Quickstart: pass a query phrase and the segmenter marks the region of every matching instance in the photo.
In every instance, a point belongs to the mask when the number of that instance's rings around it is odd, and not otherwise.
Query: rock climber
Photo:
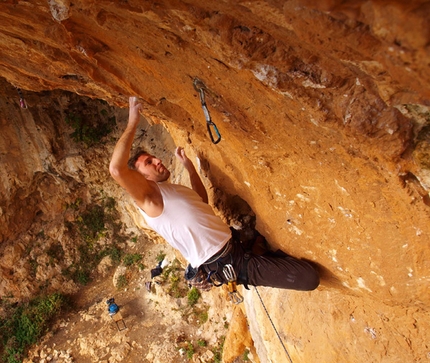
[[[189,173],[191,188],[167,182],[171,173],[163,164],[161,160],[141,149],[130,158],[130,152],[140,118],[141,105],[135,96],[129,98],[129,119],[125,130],[115,146],[109,168],[111,175],[117,183],[125,189],[133,199],[148,225],[165,239],[170,245],[178,250],[189,263],[185,276],[189,284],[207,290],[213,285],[218,286],[230,282],[222,269],[227,265],[233,266],[233,274],[239,284],[257,286],[266,286],[305,291],[314,290],[319,284],[319,275],[312,265],[306,261],[295,258],[279,251],[275,253],[268,250],[263,253],[253,253],[251,249],[253,241],[265,239],[257,231],[251,243],[241,243],[237,234],[216,215],[208,203],[208,196],[203,183],[191,160],[187,157],[182,147],[176,148],[175,155]]]

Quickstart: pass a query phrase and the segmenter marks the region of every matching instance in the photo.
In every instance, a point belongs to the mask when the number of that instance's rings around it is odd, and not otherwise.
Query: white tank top
[[[163,199],[164,207],[160,216],[154,218],[147,215],[143,210],[139,209],[149,226],[159,234],[173,247],[179,250],[182,254],[193,267],[197,267],[206,261],[215,254],[220,251],[231,237],[231,232],[229,228],[219,217],[215,215],[212,209],[208,204],[203,202],[200,196],[193,190],[187,187],[180,185],[163,182],[158,184]]]

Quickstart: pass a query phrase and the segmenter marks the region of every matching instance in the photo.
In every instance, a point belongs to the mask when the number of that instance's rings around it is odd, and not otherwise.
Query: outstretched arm
[[[109,168],[110,173],[117,183],[127,190],[127,191],[136,202],[138,206],[145,210],[145,204],[147,201],[147,197],[151,192],[151,186],[142,174],[136,171],[128,168],[128,161],[137,126],[140,120],[140,114],[141,106],[136,97],[130,97],[129,102],[130,107],[128,124],[125,130],[115,146],[112,156]]]
[[[206,190],[202,181],[200,177],[191,160],[187,157],[183,148],[182,147],[178,147],[175,152],[175,155],[179,161],[183,164],[186,170],[188,171],[192,188],[202,198],[203,202],[208,203],[208,196]]]

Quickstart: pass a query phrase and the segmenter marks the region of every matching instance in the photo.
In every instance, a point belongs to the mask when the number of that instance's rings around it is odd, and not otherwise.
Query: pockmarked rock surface
[[[0,3],[0,74],[4,79],[2,103],[0,147],[1,294],[20,300],[36,295],[39,282],[49,281],[47,289],[77,292],[80,287],[68,280],[43,252],[50,248],[45,241],[58,241],[67,251],[64,214],[73,222],[75,214],[64,211],[64,203],[96,198],[92,190],[99,187],[116,199],[128,229],[140,220],[122,191],[111,182],[106,168],[115,142],[125,125],[126,109],[112,136],[107,136],[103,147],[85,150],[67,136],[71,129],[57,118],[43,116],[48,112],[64,117],[70,96],[48,93],[58,89],[105,101],[110,106],[127,107],[128,95],[136,95],[143,103],[143,116],[153,127],[143,124],[139,135],[143,141],[148,130],[166,129],[172,137],[162,156],[168,158],[174,145],[183,145],[191,156],[196,157],[215,210],[229,223],[239,228],[241,223],[228,212],[236,200],[246,201],[257,217],[257,228],[275,246],[293,255],[311,260],[319,266],[323,282],[316,291],[303,293],[265,288],[258,289],[281,339],[275,333],[255,290],[244,291],[246,319],[260,362],[288,362],[287,350],[293,362],[425,362],[429,360],[430,204],[430,67],[428,1],[307,1],[145,1],[10,1]],[[223,138],[216,146],[210,142],[199,96],[192,84],[196,77],[204,83],[207,107]],[[29,109],[19,109],[19,94],[11,85],[21,88]],[[37,246],[28,259],[28,245]],[[65,253],[65,262],[74,257]],[[61,215],[61,224],[53,223]]]

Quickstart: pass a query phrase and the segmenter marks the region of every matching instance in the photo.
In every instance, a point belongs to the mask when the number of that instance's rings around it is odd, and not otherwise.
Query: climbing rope
[[[269,320],[285,352],[290,362],[290,363],[294,363],[293,362],[283,342],[281,337],[276,328],[270,316],[266,307],[258,290],[256,286],[254,286],[256,292],[264,309]]]
[[[195,78],[193,82],[193,85],[195,89],[199,94],[202,107],[206,120],[207,125],[207,129],[212,142],[215,144],[219,143],[221,139],[221,136],[217,127],[213,121],[211,119],[205,100],[205,95],[204,90],[205,92],[206,87],[203,82],[199,79]],[[215,140],[212,133],[212,128],[217,135],[217,139]]]

